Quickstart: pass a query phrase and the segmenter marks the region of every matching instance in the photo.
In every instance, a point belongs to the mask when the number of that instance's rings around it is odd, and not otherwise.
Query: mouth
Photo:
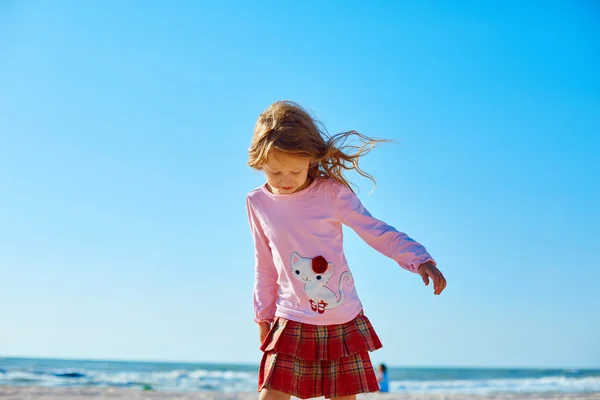
[[[293,187],[281,187],[278,189],[285,191],[289,191],[293,189]]]

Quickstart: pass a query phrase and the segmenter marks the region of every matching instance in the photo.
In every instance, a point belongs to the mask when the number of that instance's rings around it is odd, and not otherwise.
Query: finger
[[[440,272],[438,279],[439,281],[437,289],[435,293],[436,294],[438,295],[442,293],[446,286],[446,281],[442,274]]]
[[[423,281],[426,287],[427,286],[429,285],[429,278],[427,274],[425,273],[421,275]]]
[[[437,295],[440,293],[441,288],[443,284],[442,280],[441,275],[440,273],[435,273],[434,282],[434,294]]]
[[[446,286],[447,286],[447,282],[444,276],[442,274],[443,284],[442,290],[439,292],[442,293],[440,292],[444,290],[445,290]]]
[[[440,285],[440,279],[438,274],[436,273],[437,274],[433,274],[432,278],[434,283],[434,294],[438,294],[439,289]]]

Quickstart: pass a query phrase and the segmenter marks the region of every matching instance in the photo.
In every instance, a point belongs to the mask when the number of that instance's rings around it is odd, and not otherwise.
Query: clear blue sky
[[[305,105],[333,132],[354,129],[368,135],[395,139],[368,155],[362,166],[379,181],[373,195],[369,180],[356,179],[364,205],[374,214],[427,246],[449,281],[445,293],[437,298],[415,275],[401,269],[348,231],[346,249],[362,300],[385,345],[372,359],[399,366],[483,366],[600,367],[600,275],[596,251],[600,249],[600,24],[600,8],[593,1],[501,2],[233,2],[1,1],[0,6],[0,355],[116,359],[213,361],[259,363],[258,339],[252,316],[253,255],[244,202],[246,193],[264,182],[262,175],[246,167],[247,150],[256,116],[273,101],[287,98]]]

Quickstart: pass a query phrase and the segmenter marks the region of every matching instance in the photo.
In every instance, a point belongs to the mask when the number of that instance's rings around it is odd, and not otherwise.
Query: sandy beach
[[[61,399],[78,400],[102,399],[125,400],[157,400],[161,399],[180,400],[253,400],[259,399],[257,393],[226,393],[204,392],[157,392],[128,389],[104,388],[55,388],[0,386],[0,399],[15,400],[57,400]],[[376,393],[357,396],[362,400],[439,400],[523,400],[544,399],[600,399],[600,392],[593,393],[525,393],[505,394],[501,393],[482,395],[459,395],[429,394],[425,395],[415,394],[384,394]]]

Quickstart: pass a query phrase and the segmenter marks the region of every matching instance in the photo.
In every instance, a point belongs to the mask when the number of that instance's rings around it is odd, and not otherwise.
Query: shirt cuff
[[[267,319],[263,318],[264,319],[260,319],[256,317],[255,316],[254,321],[255,323],[259,324],[263,322],[266,322],[270,324],[273,323],[274,319],[274,318]]]

